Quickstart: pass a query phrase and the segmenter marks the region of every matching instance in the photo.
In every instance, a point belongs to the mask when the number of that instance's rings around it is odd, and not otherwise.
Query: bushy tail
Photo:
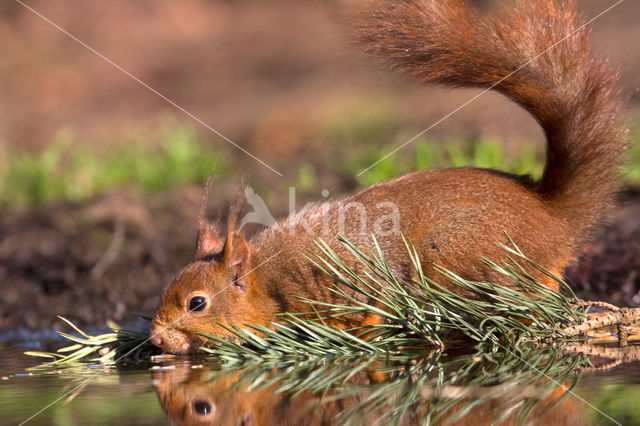
[[[546,167],[537,189],[542,197],[558,208],[578,231],[591,224],[610,199],[619,163],[626,148],[626,131],[617,124],[620,103],[616,87],[618,73],[603,60],[593,58],[589,52],[588,32],[572,1],[546,0],[517,0],[506,2],[498,10],[485,14],[472,7],[469,0],[389,0],[378,2],[357,20],[358,37],[368,51],[424,82],[467,87],[491,88],[509,97],[531,113],[544,129],[548,142]]]

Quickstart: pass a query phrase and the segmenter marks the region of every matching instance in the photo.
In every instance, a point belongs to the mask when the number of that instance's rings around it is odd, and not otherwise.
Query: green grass
[[[633,140],[633,141],[629,151],[627,160],[622,168],[622,174],[624,181],[637,186],[640,186],[640,135]]]
[[[215,169],[219,175],[222,162],[219,152],[200,143],[193,132],[186,127],[174,127],[166,130],[155,140],[142,138],[125,141],[104,155],[100,155],[94,151],[66,138],[58,138],[40,152],[12,152],[4,163],[0,162],[0,206],[29,206],[57,200],[84,200],[115,188],[130,186],[146,192],[163,190],[188,183],[204,181]]]
[[[533,144],[525,141],[507,151],[502,141],[490,139],[438,142],[432,141],[420,136],[357,178],[359,185],[368,186],[417,170],[448,167],[471,166],[497,169],[518,174],[530,173],[535,176],[541,174],[544,161],[543,155],[535,149]],[[340,149],[334,168],[335,172],[351,177],[356,175],[405,143],[418,133],[419,129],[407,130],[409,123],[402,123],[401,118],[394,115],[394,112],[378,102],[353,105],[327,117],[321,131],[324,142]]]
[[[537,153],[531,143],[522,143],[514,153],[507,153],[502,142],[495,140],[485,139],[464,143],[453,141],[445,144],[429,142],[423,138],[419,138],[401,150],[385,159],[358,177],[358,183],[364,186],[372,185],[413,171],[449,167],[457,167],[470,166],[496,169],[518,174],[531,174],[536,177],[541,174],[544,162],[543,156]],[[358,174],[366,167],[374,163],[397,148],[399,144],[385,146],[381,148],[368,148],[356,158],[347,154],[345,159],[340,166],[343,172]]]
[[[201,142],[189,127],[169,126],[156,137],[138,137],[112,144],[116,147],[101,155],[81,143],[61,136],[40,152],[12,150],[0,162],[0,206],[30,206],[53,201],[74,201],[85,200],[108,191],[126,186],[137,188],[145,192],[159,191],[189,183],[203,182],[215,170],[219,177],[229,170],[220,149],[215,149]],[[291,185],[296,186],[301,193],[314,193],[326,173],[336,174],[348,181],[355,179],[359,185],[365,187],[417,170],[448,167],[471,166],[496,169],[518,174],[540,175],[544,165],[544,155],[532,143],[524,142],[513,144],[507,150],[505,142],[491,139],[464,141],[434,142],[420,137],[358,177],[360,172],[394,150],[411,136],[396,119],[388,118],[384,110],[362,108],[356,112],[345,112],[327,119],[315,141],[309,144],[319,151],[315,161],[301,159],[296,172],[290,173]],[[640,185],[640,136],[634,142],[621,172],[625,185]]]
[[[357,177],[358,183],[363,186],[373,185],[413,171],[436,168],[469,166],[495,169],[517,174],[528,174],[536,178],[541,175],[544,165],[544,156],[536,150],[533,144],[525,142],[518,145],[513,152],[507,152],[504,143],[498,140],[484,139],[474,141],[441,143],[431,142],[423,138],[419,138],[399,151],[385,159],[364,173]],[[337,172],[347,175],[356,175],[398,147],[402,141],[379,148],[373,146],[367,147],[352,155],[348,151],[338,164]],[[621,169],[622,183],[628,185],[640,186],[640,137],[633,141],[626,160]]]
[[[426,169],[468,166],[496,169],[516,174],[527,174],[537,177],[541,175],[544,165],[543,147],[526,141],[509,144],[509,150],[505,141],[484,138],[472,140],[453,140],[436,142],[420,136],[361,175],[357,176],[357,182],[362,186],[370,186],[413,171]],[[325,145],[337,147],[338,151],[333,153],[330,163],[334,163],[334,172],[351,178],[397,149],[411,139],[420,129],[407,130],[411,125],[394,116],[394,112],[372,101],[372,103],[362,103],[342,109],[326,118],[320,137]],[[621,172],[625,184],[640,185],[640,136],[633,138],[630,152]]]

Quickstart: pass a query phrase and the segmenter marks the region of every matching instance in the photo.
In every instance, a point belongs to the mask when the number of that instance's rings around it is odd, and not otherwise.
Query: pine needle
[[[589,303],[580,301],[568,290],[569,297],[549,289],[532,279],[527,270],[534,269],[557,281],[563,289],[569,287],[558,278],[526,257],[513,242],[503,247],[511,257],[501,264],[485,259],[483,263],[513,283],[509,286],[467,280],[451,271],[435,266],[438,273],[450,284],[446,287],[424,275],[417,252],[410,242],[405,240],[407,254],[411,260],[416,277],[410,282],[400,282],[392,272],[377,241],[373,239],[373,249],[366,253],[344,238],[339,236],[339,241],[357,262],[357,269],[348,265],[322,239],[316,242],[317,251],[306,256],[316,267],[333,278],[335,283],[330,290],[343,299],[344,303],[330,303],[305,299],[310,305],[311,312],[284,314],[268,327],[252,325],[226,327],[234,338],[227,340],[204,334],[212,343],[202,351],[226,364],[237,364],[288,359],[394,356],[405,353],[411,348],[438,352],[461,345],[489,350],[518,350],[522,347],[551,342],[557,343],[584,340],[584,335],[603,322],[590,320],[586,313],[590,305],[601,306],[600,302]],[[30,351],[28,355],[53,358],[45,367],[57,367],[83,361],[111,364],[115,362],[139,362],[147,360],[156,349],[148,342],[148,333],[125,330],[114,324],[109,324],[112,332],[92,337],[65,318],[60,318],[78,335],[60,332],[61,336],[74,343],[53,353]],[[379,315],[384,322],[350,330],[338,330],[327,325],[329,319],[362,313]],[[640,317],[626,308],[606,316],[606,325],[628,326],[629,319]]]

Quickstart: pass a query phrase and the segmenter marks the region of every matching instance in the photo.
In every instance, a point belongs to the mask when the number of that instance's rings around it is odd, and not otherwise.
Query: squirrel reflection
[[[339,418],[339,414],[345,410],[366,403],[367,391],[357,396],[335,400],[305,391],[294,397],[278,391],[278,383],[269,386],[252,388],[242,379],[244,372],[239,370],[231,372],[217,371],[206,365],[193,367],[188,363],[180,363],[170,370],[157,370],[153,372],[154,383],[161,406],[168,417],[178,425],[228,425],[232,426],[303,425],[324,425],[339,424],[347,420],[356,424],[373,424],[380,413],[388,413],[394,403],[395,395],[389,395],[388,407],[373,407],[373,411],[364,406],[361,417]],[[582,425],[589,424],[583,413],[585,406],[571,395],[566,395],[567,389],[562,385],[545,394],[533,384],[523,387],[513,386],[510,391],[503,383],[495,386],[466,387],[462,386],[445,386],[439,389],[436,398],[432,389],[426,385],[399,424],[404,425],[420,424],[431,411],[432,424],[467,425],[507,425],[524,424],[547,425]],[[385,374],[364,371],[350,378],[350,384],[375,386],[385,379]],[[518,409],[510,410],[519,403],[539,399],[526,417],[520,417]],[[430,405],[447,399],[450,404],[443,404],[447,409],[440,413],[430,410]],[[505,416],[505,409],[510,413]]]
[[[277,393],[275,386],[249,390],[239,385],[241,371],[227,372],[215,371],[206,366],[196,369],[187,364],[177,364],[174,370],[154,371],[153,376],[156,391],[161,405],[166,414],[171,420],[180,425],[225,425],[238,426],[261,425],[280,425],[333,424],[332,420],[338,413],[336,403],[325,407],[315,407],[319,399],[306,392],[293,399],[282,393]]]

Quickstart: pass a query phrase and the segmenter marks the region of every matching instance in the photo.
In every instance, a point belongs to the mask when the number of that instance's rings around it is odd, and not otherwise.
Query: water
[[[221,368],[219,361],[179,359],[125,370],[88,365],[61,370],[25,371],[40,361],[23,355],[24,346],[5,342],[0,346],[3,356],[0,386],[0,424],[18,424],[44,409],[27,423],[35,425],[145,425],[168,424],[266,425],[339,424],[345,423],[420,424],[431,418],[433,424],[480,425],[502,420],[507,424],[575,425],[590,424],[640,424],[640,361],[630,361],[616,365],[609,359],[581,354],[573,350],[526,349],[517,355],[509,353],[477,354],[437,354],[390,359],[295,361],[263,363]],[[611,352],[606,356],[638,359],[639,346]]]

